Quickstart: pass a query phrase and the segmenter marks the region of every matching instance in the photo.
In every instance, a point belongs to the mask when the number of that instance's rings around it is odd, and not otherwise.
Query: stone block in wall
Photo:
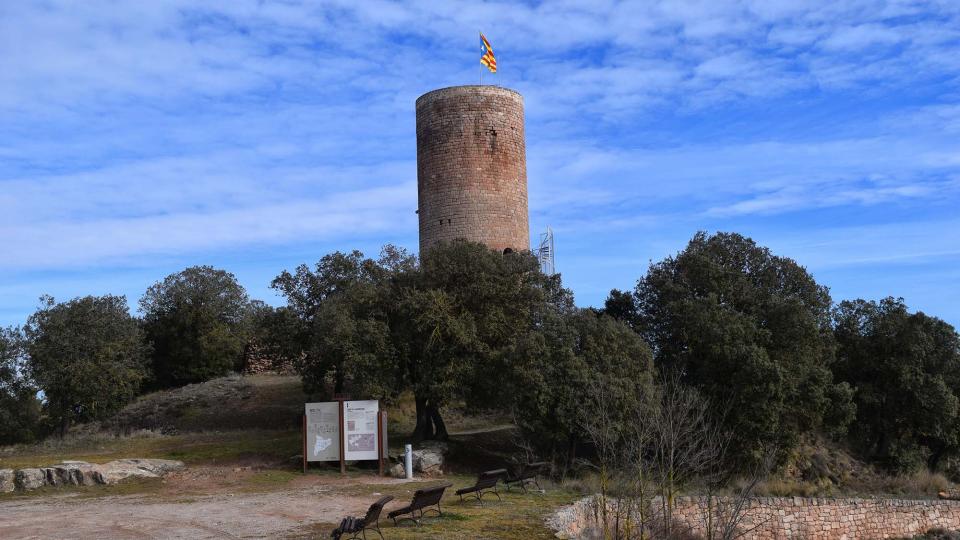
[[[14,470],[10,469],[0,469],[0,493],[12,492],[15,488],[15,477]]]

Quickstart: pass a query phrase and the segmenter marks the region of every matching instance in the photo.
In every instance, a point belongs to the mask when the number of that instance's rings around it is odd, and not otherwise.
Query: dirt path
[[[156,539],[179,538],[203,539],[214,538],[275,538],[303,525],[315,522],[333,521],[344,515],[362,513],[369,504],[369,498],[348,497],[307,493],[281,493],[226,496],[208,496],[184,502],[163,502],[135,496],[75,500],[61,496],[45,500],[23,500],[3,504],[0,508],[0,538],[11,539]]]
[[[401,482],[384,479],[338,479],[307,477],[289,483],[279,490],[259,493],[231,492],[207,481],[222,471],[193,471],[181,478],[170,478],[158,493],[125,496],[85,497],[69,492],[42,497],[21,498],[0,502],[0,539],[170,539],[279,538],[312,523],[333,523],[349,514],[362,514],[371,502],[371,497],[344,494],[345,489],[358,483],[390,483]]]

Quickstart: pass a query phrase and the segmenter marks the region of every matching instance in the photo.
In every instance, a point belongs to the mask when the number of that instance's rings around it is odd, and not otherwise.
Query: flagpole
[[[482,86],[483,65],[482,63],[481,63],[479,63],[480,85]],[[479,33],[482,37],[482,32],[481,34],[478,30],[478,35]]]

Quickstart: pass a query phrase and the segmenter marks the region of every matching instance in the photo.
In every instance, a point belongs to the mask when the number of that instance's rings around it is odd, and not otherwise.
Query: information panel
[[[339,461],[340,440],[339,407],[338,402],[322,402],[318,403],[309,403],[305,404],[306,422],[306,461]]]
[[[345,432],[344,445],[344,458],[349,461],[360,460],[378,460],[378,434],[379,430],[378,411],[378,400],[371,401],[345,401],[343,411],[343,424]]]

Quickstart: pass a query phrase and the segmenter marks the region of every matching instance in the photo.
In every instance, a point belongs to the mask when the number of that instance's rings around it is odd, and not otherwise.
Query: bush
[[[196,266],[168,276],[148,289],[140,301],[140,309],[144,316],[143,325],[153,349],[152,357],[153,385],[159,387],[170,387],[208,380],[231,372],[238,364],[248,339],[248,309],[250,303],[246,293],[233,274],[207,266]]]
[[[857,420],[850,428],[850,441],[861,455],[891,472],[901,473],[914,471],[926,466],[935,471],[960,453],[960,340],[952,325],[921,313],[910,314],[902,299],[887,298],[879,302],[859,300],[842,302],[835,311],[835,334],[839,345],[835,373],[837,378],[850,384],[855,390],[854,399],[857,409]]]
[[[849,386],[835,383],[829,368],[835,353],[830,321],[831,300],[826,288],[816,283],[810,274],[791,259],[779,257],[745,237],[724,232],[711,236],[699,232],[681,253],[651,265],[645,277],[639,280],[635,292],[636,309],[625,308],[623,295],[613,296],[607,306],[636,319],[636,326],[656,352],[656,360],[660,369],[681,374],[682,382],[698,389],[712,402],[729,406],[728,428],[736,433],[730,457],[738,464],[754,463],[771,448],[779,448],[781,460],[798,442],[801,434],[821,430],[840,435],[852,418]]]
[[[28,359],[28,373],[44,393],[44,407],[63,435],[70,423],[99,419],[108,416],[136,396],[147,373],[146,363],[149,350],[137,321],[130,317],[125,297],[108,295],[100,297],[88,296],[57,304],[52,297],[45,297],[43,306],[29,318],[26,328]]]
[[[578,448],[588,442],[583,429],[584,416],[599,411],[585,411],[590,405],[586,396],[589,389],[596,388],[602,392],[605,415],[615,425],[611,428],[619,433],[627,433],[626,424],[632,421],[653,389],[653,367],[651,350],[634,332],[618,321],[590,310],[575,310],[567,313],[547,313],[536,330],[521,338],[513,352],[513,375],[517,399],[515,416],[526,437],[541,454],[554,456],[569,466],[577,456]]]
[[[28,442],[32,442],[38,433],[40,417],[40,403],[36,396],[37,391],[26,379],[24,371],[26,367],[24,363],[23,337],[18,328],[0,328],[0,445]]]

